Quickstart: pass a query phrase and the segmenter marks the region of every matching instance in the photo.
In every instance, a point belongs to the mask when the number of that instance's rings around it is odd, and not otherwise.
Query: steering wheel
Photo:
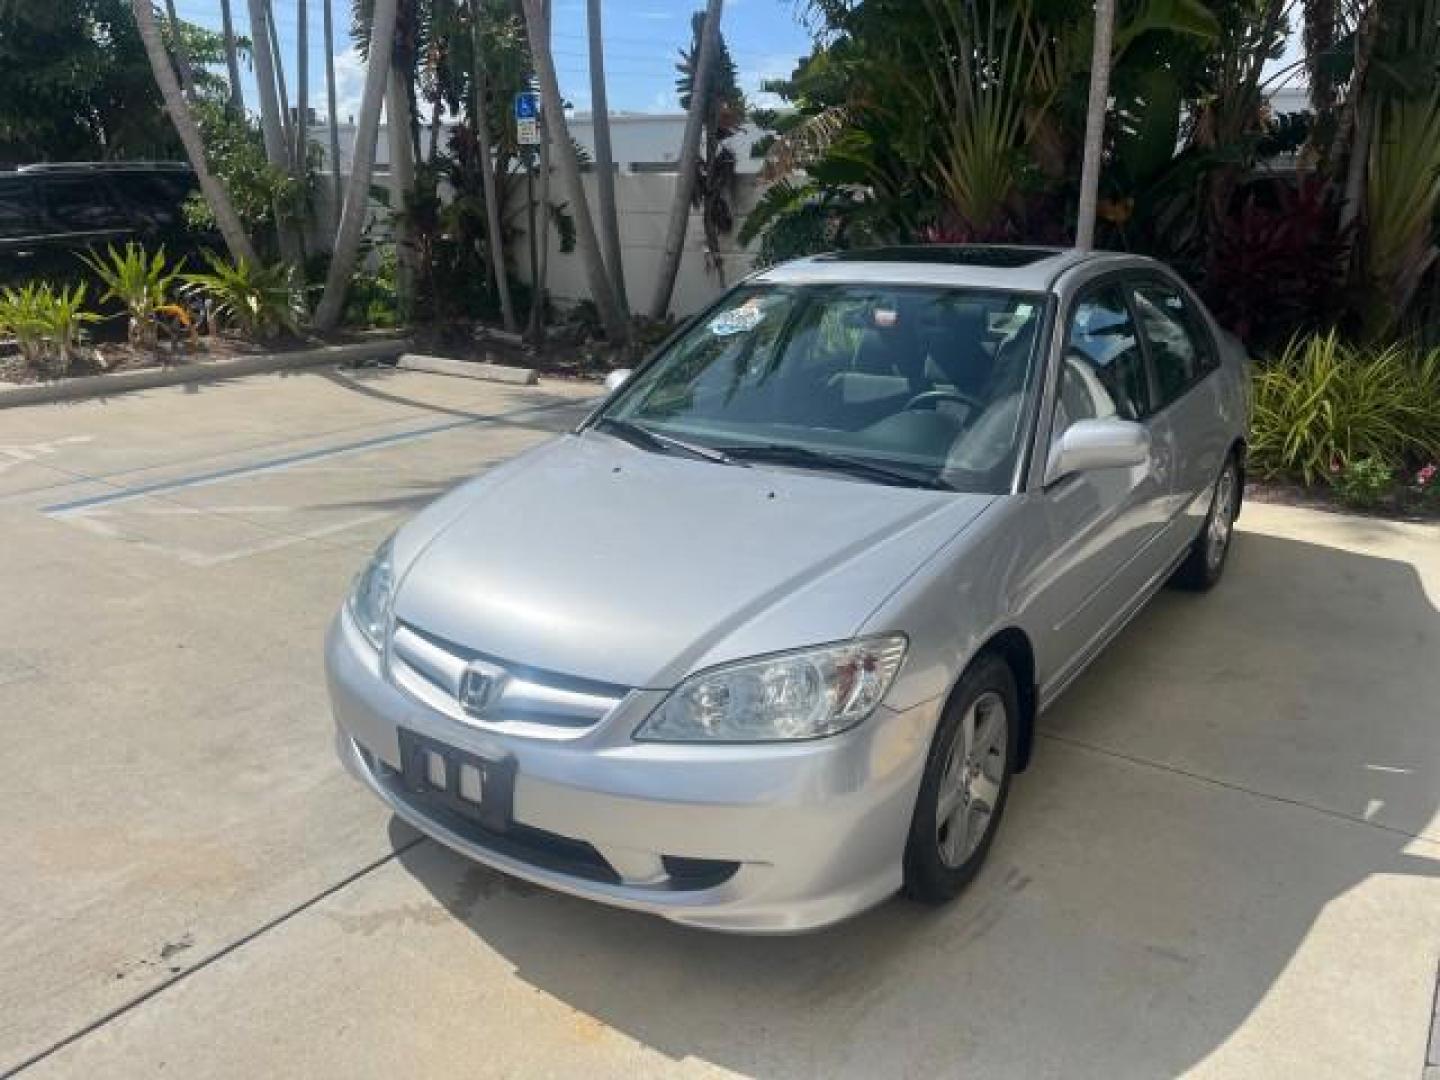
[[[932,408],[941,401],[951,400],[961,403],[976,413],[983,412],[986,407],[986,403],[966,393],[952,389],[936,389],[917,394],[909,400],[905,406],[906,410],[925,408]]]

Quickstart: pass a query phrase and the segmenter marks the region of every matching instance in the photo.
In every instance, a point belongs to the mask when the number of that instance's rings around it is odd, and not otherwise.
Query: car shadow
[[[1378,876],[1440,879],[1440,847],[1413,839],[1434,820],[1440,784],[1440,735],[1433,724],[1440,617],[1412,565],[1248,532],[1240,537],[1227,580],[1207,598],[1165,593],[1127,629],[1046,718],[1031,768],[1018,782],[990,861],[966,893],[949,907],[931,910],[898,898],[835,928],[800,937],[750,938],[711,934],[550,892],[485,869],[427,841],[400,854],[408,872],[530,986],[666,1056],[764,1076],[1168,1076],[1180,1074],[1226,1046],[1270,995],[1326,997],[1325,1023],[1366,1023],[1367,1010],[1394,1010],[1382,991],[1386,948],[1336,949],[1333,936],[1314,935],[1318,918],[1347,919],[1347,895]],[[1296,984],[1301,950],[1321,950],[1324,988]],[[1353,712],[1364,689],[1384,683],[1385,718]],[[1416,1071],[1424,1058],[1426,1017],[1415,1016]],[[1327,1036],[1365,1046],[1364,1031]]]

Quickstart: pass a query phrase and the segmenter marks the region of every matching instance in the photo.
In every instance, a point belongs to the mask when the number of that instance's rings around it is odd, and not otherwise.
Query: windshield
[[[735,460],[820,468],[832,463],[869,466],[869,478],[906,477],[960,490],[997,493],[1009,490],[1019,449],[1034,365],[1032,357],[1043,301],[1035,295],[949,288],[855,285],[753,286],[739,289],[647,365],[598,418],[603,431],[635,427],[701,448],[722,451]]]

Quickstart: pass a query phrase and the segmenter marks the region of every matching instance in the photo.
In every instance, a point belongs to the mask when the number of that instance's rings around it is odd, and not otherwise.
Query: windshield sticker
[[[756,301],[752,299],[739,307],[722,313],[708,324],[709,331],[716,337],[725,337],[753,330],[764,320],[765,313]]]
[[[886,329],[894,327],[898,321],[898,311],[891,309],[887,309],[879,308],[874,310],[873,316],[874,325],[878,328]]]

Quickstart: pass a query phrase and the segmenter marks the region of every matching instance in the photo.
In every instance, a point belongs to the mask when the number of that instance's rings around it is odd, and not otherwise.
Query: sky
[[[610,111],[662,112],[679,110],[674,84],[677,51],[690,42],[690,15],[704,4],[672,0],[605,0],[603,7],[607,91]],[[798,20],[795,0],[727,0],[721,26],[738,69],[742,88],[756,105],[773,105],[779,102],[759,91],[764,80],[789,75],[799,57],[810,51],[810,37]],[[562,93],[578,110],[587,111],[590,105],[585,0],[553,0],[553,49]],[[332,0],[336,23],[338,111],[343,120],[357,114],[365,74],[361,60],[348,46],[350,0]],[[310,105],[323,117],[326,105],[322,24],[323,0],[309,0]],[[296,0],[272,0],[288,82],[293,82],[295,68]],[[219,29],[219,0],[175,0],[180,19]],[[249,35],[247,0],[230,0],[237,34]],[[246,71],[242,78],[247,106],[256,107],[254,76]],[[292,105],[296,97],[294,85],[288,87]]]

